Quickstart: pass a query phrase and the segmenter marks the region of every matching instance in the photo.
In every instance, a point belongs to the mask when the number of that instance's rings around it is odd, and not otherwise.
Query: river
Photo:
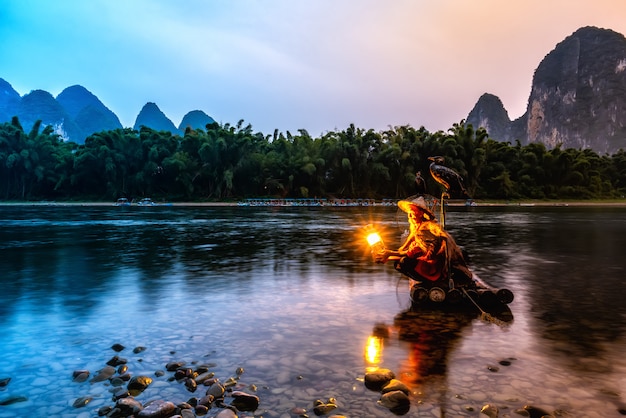
[[[527,406],[566,416],[603,417],[626,415],[626,310],[624,282],[626,267],[626,207],[493,207],[449,208],[445,227],[469,253],[473,271],[489,284],[513,290],[512,320],[503,323],[475,315],[411,312],[406,281],[389,265],[373,264],[363,239],[363,226],[374,223],[384,231],[388,246],[398,246],[405,219],[395,207],[319,208],[46,206],[0,206],[0,406],[0,417],[96,417],[99,409],[113,404],[110,382],[73,381],[73,371],[88,371],[93,378],[115,355],[124,359],[130,374],[152,377],[152,383],[137,398],[141,403],[160,398],[177,404],[204,395],[205,387],[192,392],[165,370],[167,362],[181,361],[192,367],[205,364],[221,382],[232,381],[234,389],[258,396],[260,403],[256,412],[239,412],[239,417],[287,417],[313,413],[314,401],[335,398],[337,407],[332,413],[352,417],[389,417],[394,415],[376,402],[380,395],[363,387],[364,373],[372,367],[388,368],[411,388],[412,407],[405,416],[481,416],[480,409],[489,404],[504,418]],[[366,351],[373,335],[382,335],[374,357]],[[112,349],[115,343],[126,348],[118,352]]]

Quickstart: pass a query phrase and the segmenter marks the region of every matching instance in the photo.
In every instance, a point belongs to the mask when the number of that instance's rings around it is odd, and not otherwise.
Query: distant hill
[[[42,126],[50,125],[63,138],[80,144],[84,143],[85,138],[94,133],[104,131],[123,128],[117,115],[104,105],[96,96],[80,85],[74,85],[66,88],[55,98],[49,93],[43,90],[34,90],[22,97],[5,79],[0,78],[0,123],[10,121],[13,116],[18,116],[21,124],[28,133],[36,120],[42,120]],[[133,128],[137,129],[142,126],[146,126],[156,130],[170,131],[174,134],[182,134],[187,126],[197,129],[205,129],[206,125],[214,122],[213,118],[198,109],[188,112],[182,120],[179,128],[161,111],[155,103],[149,102],[142,108],[137,117]]]
[[[74,85],[63,90],[56,98],[57,102],[61,105],[73,120],[80,130],[80,137],[83,139],[95,132],[119,129],[123,127],[117,116],[109,109],[94,95],[82,86]]]
[[[585,27],[578,30],[557,45],[540,63],[534,74],[526,112],[518,119],[510,121],[500,99],[493,95],[485,94],[478,101],[467,117],[466,123],[477,127],[484,127],[492,138],[513,143],[518,139],[522,145],[539,142],[551,148],[561,144],[563,148],[592,149],[601,154],[612,154],[621,149],[626,149],[626,37],[611,30],[592,27]]]
[[[65,138],[80,137],[80,130],[62,106],[55,99],[51,94],[43,90],[34,90],[22,97],[15,112],[18,117],[23,128],[28,132],[37,120],[42,120],[42,126],[50,125],[54,128],[54,132]]]
[[[526,113],[512,122],[500,99],[495,95],[486,93],[481,96],[466,118],[466,123],[485,128],[493,139],[514,143],[519,140],[522,145],[539,142],[554,147],[592,149],[601,154],[611,154],[626,147],[626,39],[623,35],[608,29],[593,27],[582,27],[559,43],[541,61],[534,73]],[[0,78],[0,122],[10,121],[16,114],[25,130],[29,131],[35,121],[41,119],[44,125],[50,125],[65,139],[80,143],[92,133],[121,127],[118,117],[95,96],[82,86],[75,85],[67,88],[55,98],[44,90],[35,90],[21,97],[6,81]],[[153,103],[149,101],[140,111],[135,122],[134,129],[144,126],[181,135],[187,127],[204,129],[215,120],[198,109],[187,113],[178,127]]]
[[[201,129],[206,130],[206,125],[211,124],[215,122],[215,120],[202,111],[198,110],[194,110],[187,113],[183,118],[180,124],[178,129],[183,133],[187,127],[194,129]]]
[[[15,115],[21,99],[20,95],[13,88],[9,83],[4,80],[0,78],[0,122],[4,121],[8,121]]]
[[[169,131],[173,133],[179,134],[180,132],[173,123],[159,108],[154,102],[148,102],[143,106],[136,119],[133,129],[138,130],[143,126],[149,127],[158,131]]]

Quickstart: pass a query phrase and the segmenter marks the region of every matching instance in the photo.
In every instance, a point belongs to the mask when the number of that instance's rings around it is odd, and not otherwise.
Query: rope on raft
[[[478,304],[468,293],[465,288],[461,288],[463,291],[465,295],[476,307],[480,312],[480,314],[481,312],[480,319],[494,324],[500,326],[505,326],[506,324],[507,323],[493,316],[487,312],[482,309]]]

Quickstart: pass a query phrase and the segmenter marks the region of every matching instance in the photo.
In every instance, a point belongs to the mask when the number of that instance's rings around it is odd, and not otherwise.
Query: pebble
[[[73,372],[73,381],[79,383],[81,383],[85,381],[89,378],[90,374],[91,373],[87,370],[77,370]]]
[[[196,383],[212,382],[193,393],[199,403],[205,392],[213,391],[233,406],[238,406],[233,395],[238,392],[254,401],[249,412],[255,411],[254,416],[303,418],[315,414],[311,402],[321,396],[336,395],[341,404],[321,400],[317,412],[324,412],[326,417],[362,416],[387,418],[391,417],[388,405],[396,405],[391,396],[383,398],[382,391],[408,393],[408,399],[419,412],[419,416],[438,416],[438,407],[435,403],[436,379],[423,385],[406,385],[404,391],[394,385],[405,384],[390,369],[379,369],[377,377],[357,367],[327,364],[301,353],[290,355],[274,355],[270,349],[245,363],[246,369],[229,364],[228,359],[213,350],[209,356],[215,363],[205,363],[201,356],[198,361],[191,358],[177,359],[165,348],[150,348],[142,363],[131,354],[126,362],[116,367],[108,366],[100,368],[109,356],[103,355],[104,360],[87,360],[72,371],[65,371],[66,381],[88,380],[91,376],[90,370],[96,370],[90,385],[70,384],[58,390],[59,402],[28,407],[33,416],[55,416],[83,414],[87,417],[114,407],[141,408],[146,399],[179,402],[190,399],[186,380],[168,380],[181,368],[186,368],[185,375],[195,372]],[[471,412],[478,413],[482,405],[497,405],[504,416],[531,416],[532,409],[523,409],[524,403],[534,391],[536,382],[510,373],[526,366],[527,358],[513,359],[487,350],[479,351],[471,364],[476,368],[468,372],[449,375],[447,406],[448,416],[465,416]],[[577,405],[586,410],[597,401],[594,397],[597,393],[578,386],[559,391],[550,389],[568,377],[567,371],[560,374],[538,374],[537,378],[549,385],[544,394],[552,408]],[[129,383],[135,377],[150,377],[152,381],[135,400],[128,392],[114,403],[110,389],[122,387],[123,375]],[[32,395],[45,392],[54,381],[43,372],[28,381],[37,385],[16,385],[15,375],[11,381],[9,389],[29,388],[22,393]],[[232,417],[235,412],[228,409],[217,409],[213,399],[202,401],[212,407],[181,409],[178,413],[185,418],[197,415]],[[613,414],[626,415],[626,410],[607,403],[606,407],[601,406],[596,413],[583,414],[590,417],[603,416],[600,412],[610,410]],[[27,397],[7,396],[0,403],[4,405],[28,401]],[[378,386],[378,378],[385,384],[375,393],[364,385]],[[558,414],[556,409],[534,407],[546,413]],[[564,408],[563,416],[575,414],[576,408]],[[8,417],[8,409],[0,409],[0,418]],[[171,351],[184,353],[183,343]],[[152,357],[168,359],[155,365]],[[347,344],[345,351],[354,350],[355,345]],[[497,372],[484,367],[485,363],[492,366]],[[415,388],[429,389],[434,390],[421,392]],[[252,417],[243,410],[242,417]],[[73,413],[68,410],[69,405],[76,409]],[[260,364],[259,370],[251,364]],[[336,393],[327,393],[330,387]],[[456,362],[464,362],[462,356]],[[54,363],[64,364],[60,359]]]
[[[376,391],[380,391],[384,385],[385,385],[395,378],[395,373],[388,369],[379,369],[374,371],[366,373],[364,380],[366,387],[371,390]]]
[[[141,411],[137,414],[138,418],[164,418],[169,417],[173,414],[176,409],[176,407],[172,402],[168,401],[158,400],[147,402]]]
[[[207,389],[206,394],[206,395],[210,395],[214,397],[214,398],[218,398],[222,397],[225,392],[225,389],[223,385],[218,382],[216,382]]]
[[[124,350],[125,348],[122,344],[116,343],[117,344],[113,344],[111,348],[116,352],[120,352]]]
[[[225,409],[221,411],[216,415],[216,418],[237,418],[238,416],[235,412],[229,409]]]
[[[127,388],[131,395],[136,396],[144,391],[152,382],[152,378],[145,376],[133,376],[128,383]]]
[[[235,391],[230,394],[233,398],[231,405],[235,407],[240,411],[254,411],[258,409],[260,400],[258,396],[248,394],[244,392],[239,391]]]
[[[97,373],[91,380],[92,384],[93,383],[101,382],[107,380],[113,376],[115,374],[116,370],[114,367],[110,366],[105,366],[104,368],[100,369]]]
[[[486,415],[490,418],[498,418],[499,412],[499,410],[497,406],[492,404],[485,404],[481,409],[481,413]]]
[[[0,400],[0,406],[6,406],[11,405],[17,403],[24,402],[28,401],[28,398],[24,396],[13,396]]]
[[[85,396],[77,399],[73,402],[73,407],[78,408],[79,408],[83,407],[90,403],[93,399],[93,398],[89,396]]]
[[[384,393],[396,391],[401,391],[407,395],[411,394],[410,393],[410,390],[407,385],[402,382],[401,381],[396,379],[392,379],[392,380],[382,387],[381,392]]]

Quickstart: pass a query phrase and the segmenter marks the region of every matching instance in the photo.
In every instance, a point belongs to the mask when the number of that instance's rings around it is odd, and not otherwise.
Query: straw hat
[[[405,212],[413,212],[420,211],[428,215],[433,220],[435,216],[428,207],[424,198],[420,196],[421,197],[411,200],[402,200],[397,203],[398,207]]]

